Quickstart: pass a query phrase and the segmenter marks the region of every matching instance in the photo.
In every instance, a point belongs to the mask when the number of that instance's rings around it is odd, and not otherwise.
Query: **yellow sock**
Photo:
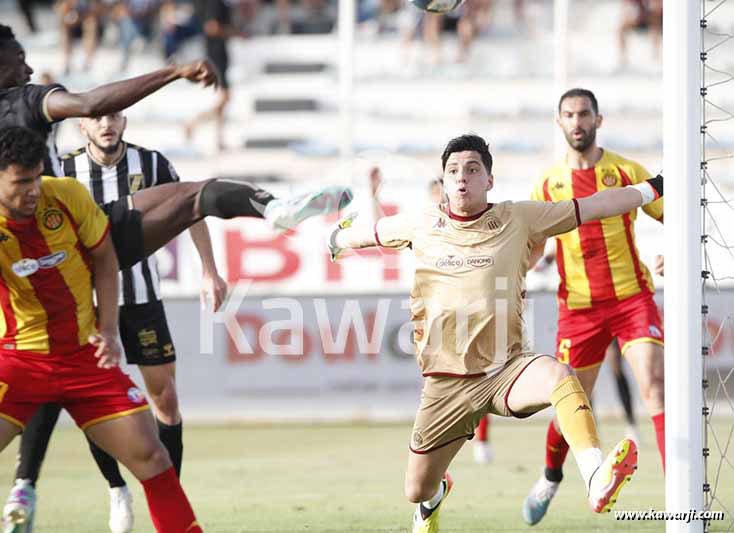
[[[551,394],[550,400],[555,409],[562,434],[575,456],[581,451],[591,448],[599,448],[599,441],[595,424],[588,398],[576,376],[569,376],[558,383]]]

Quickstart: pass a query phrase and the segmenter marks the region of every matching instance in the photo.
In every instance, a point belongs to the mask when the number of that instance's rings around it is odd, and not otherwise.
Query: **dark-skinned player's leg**
[[[313,216],[335,212],[349,204],[353,195],[349,187],[337,186],[325,187],[311,192],[281,199],[277,199],[267,191],[245,182],[214,179],[200,182],[181,182],[165,184],[140,191],[131,196],[106,205],[105,209],[112,222],[112,238],[119,257],[121,268],[129,267],[156,251],[201,219],[210,216],[226,219],[238,217],[265,218],[274,229],[284,230],[292,228],[304,220]],[[142,239],[132,238],[130,229],[139,225]]]

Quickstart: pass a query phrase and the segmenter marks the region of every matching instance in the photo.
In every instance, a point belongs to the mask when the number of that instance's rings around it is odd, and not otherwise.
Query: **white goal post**
[[[664,139],[663,169],[665,180],[665,294],[664,299],[665,353],[666,475],[665,482],[666,512],[686,512],[691,509],[703,511],[703,456],[702,452],[703,418],[702,320],[701,316],[702,288],[701,234],[702,230],[701,189],[702,134],[701,129],[701,51],[702,29],[700,25],[703,0],[665,0],[663,15],[663,80],[664,106],[663,111]],[[666,532],[703,532],[703,521],[667,521]]]

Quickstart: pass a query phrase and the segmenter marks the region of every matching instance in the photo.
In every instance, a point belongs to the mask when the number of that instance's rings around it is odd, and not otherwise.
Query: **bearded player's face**
[[[120,144],[126,125],[126,118],[119,112],[98,117],[86,118],[80,120],[80,128],[84,136],[93,144],[103,152],[108,154],[112,154],[116,152]]]
[[[559,116],[557,121],[563,132],[569,146],[573,149],[579,152],[584,152],[596,145],[596,130],[601,126],[602,120],[601,116],[594,112],[590,98],[583,96],[565,98],[560,106]]]

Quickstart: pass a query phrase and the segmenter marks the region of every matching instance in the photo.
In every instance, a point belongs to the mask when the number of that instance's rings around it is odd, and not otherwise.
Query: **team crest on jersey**
[[[143,173],[138,173],[136,174],[131,174],[128,176],[129,190],[131,194],[138,191],[142,188],[143,180]]]
[[[163,356],[166,357],[173,357],[175,354],[174,348],[172,343],[168,343],[163,346]]]
[[[157,334],[155,330],[151,329],[143,329],[138,331],[138,338],[140,346],[145,347],[158,344]]]
[[[617,185],[617,177],[615,174],[611,173],[606,173],[602,178],[602,183],[607,187],[611,187]]]
[[[486,222],[485,222],[489,230],[495,231],[501,228],[502,224],[502,222],[497,217],[490,215],[485,218]]]
[[[419,448],[423,443],[423,436],[417,431],[413,433],[412,438],[412,443],[415,448]]]
[[[0,232],[0,243],[7,241],[11,238],[10,237],[4,233]]]
[[[64,220],[62,212],[58,209],[53,208],[45,209],[42,215],[42,222],[45,228],[52,231],[58,230],[62,225]]]
[[[553,187],[555,190],[559,190],[563,188],[564,188],[565,184],[562,182],[556,182]]]
[[[127,394],[129,400],[135,403],[142,403],[145,401],[145,397],[141,390],[136,387],[132,387],[128,389]]]

